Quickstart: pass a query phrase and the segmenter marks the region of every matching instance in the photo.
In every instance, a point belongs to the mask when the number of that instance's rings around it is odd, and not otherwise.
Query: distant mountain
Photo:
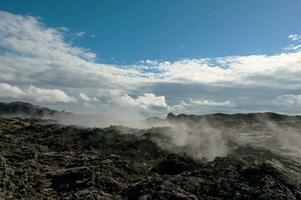
[[[291,116],[270,112],[264,112],[260,113],[245,113],[229,114],[219,113],[204,115],[194,115],[182,114],[176,115],[172,113],[168,113],[165,120],[169,122],[184,122],[193,125],[200,121],[204,122],[204,121],[214,127],[236,127],[236,129],[238,125],[252,125],[257,124],[255,125],[263,124],[267,122],[272,122],[278,125],[290,125],[295,126],[300,124],[301,120],[301,116]]]
[[[231,118],[233,119],[250,120],[258,119],[258,117],[263,117],[272,120],[278,121],[285,120],[291,118],[300,118],[301,120],[301,116],[292,116],[284,115],[276,113],[270,112],[259,112],[255,113],[243,113],[229,114],[219,113],[203,115],[196,115],[182,114],[176,115],[172,113],[168,113],[166,119],[169,120],[184,120],[188,119],[190,120],[209,119],[217,119],[226,118],[230,119]]]
[[[0,116],[11,117],[28,117],[47,118],[55,118],[72,115],[72,113],[61,111],[54,110],[44,107],[37,106],[26,102],[14,102],[6,103],[0,102]]]

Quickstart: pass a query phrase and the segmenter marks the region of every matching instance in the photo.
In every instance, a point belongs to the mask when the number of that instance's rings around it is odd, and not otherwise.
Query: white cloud
[[[36,17],[30,16],[15,15],[10,13],[0,11],[0,47],[6,50],[5,53],[0,53],[0,80],[8,82],[13,81],[19,84],[35,84],[37,85],[45,83],[63,87],[72,85],[74,87],[88,87],[93,86],[102,87],[123,87],[127,88],[138,84],[141,79],[137,70],[129,69],[123,69],[110,65],[100,64],[94,62],[96,55],[89,50],[77,47],[65,41],[64,33],[57,29],[47,27],[42,23]]]
[[[295,34],[291,34],[287,37],[293,41],[301,40],[301,35]]]
[[[80,93],[79,95],[80,99],[84,101],[91,102],[92,100],[90,97],[83,93]]]
[[[167,109],[171,112],[181,112],[187,110],[187,108],[191,106],[191,105],[186,103],[186,102],[182,100],[183,101],[181,101],[174,105],[170,106],[169,105]]]
[[[0,43],[1,47],[9,50],[9,52],[0,55],[0,79],[6,81],[12,80],[31,84],[38,82],[58,83],[64,87],[68,84],[78,84],[77,87],[103,86],[112,89],[120,88],[127,89],[136,89],[149,83],[155,84],[164,82],[169,83],[192,83],[229,85],[232,84],[259,85],[280,87],[288,87],[286,83],[288,77],[295,81],[294,85],[301,86],[301,81],[295,72],[301,72],[301,52],[290,52],[267,56],[267,55],[233,56],[208,59],[189,59],[172,62],[164,61],[162,62],[147,60],[134,65],[120,68],[112,65],[106,65],[93,62],[96,57],[94,53],[86,49],[76,47],[66,42],[63,33],[56,29],[47,27],[36,18],[31,16],[14,15],[6,12],[0,12],[0,37],[4,38]],[[296,34],[290,37],[296,38]],[[57,76],[61,79],[56,80]],[[260,77],[259,81],[256,77]]]
[[[257,86],[258,85],[272,87],[301,87],[301,81],[298,77],[300,76],[295,72],[301,72],[301,52],[293,52],[289,53],[284,53],[269,56],[265,55],[236,56],[228,57],[222,57],[214,59],[194,59],[171,62],[163,62],[156,64],[160,72],[154,75],[156,77],[164,81],[186,83],[192,83],[190,82],[212,85],[219,85],[228,86],[240,84],[241,85]],[[288,78],[295,81],[295,82],[287,84]]]
[[[85,49],[72,46],[64,41],[63,33],[57,29],[45,27],[37,18],[30,16],[13,15],[7,12],[0,11],[0,35],[1,39],[0,44],[1,46],[18,53],[25,55],[38,56],[44,58],[57,58],[62,55],[62,59],[71,58],[75,56],[78,56],[87,60],[95,58],[95,53],[90,52]]]
[[[96,97],[90,97],[84,93],[80,93],[79,96],[79,97],[82,101],[89,102],[99,102],[99,99]]]
[[[176,104],[168,107],[168,110],[174,112],[192,110],[190,109],[201,107],[235,107],[236,105],[232,102],[228,100],[222,101],[216,101],[208,99],[188,99],[188,101],[185,101],[183,100]]]
[[[3,97],[19,97],[24,96],[25,93],[18,87],[14,86],[4,83],[0,83],[0,96]]]
[[[125,94],[120,98],[125,102],[129,104],[129,105],[136,106],[146,109],[153,107],[159,107],[166,108],[167,106],[164,96],[156,96],[155,94],[149,93],[144,93],[144,95],[142,96],[138,96],[137,98],[133,98],[130,96],[126,94]]]
[[[6,83],[0,83],[0,96],[3,97],[18,98],[23,99],[27,99],[38,102],[46,102],[50,103],[57,102],[68,103],[77,101],[75,97],[71,97],[64,92],[64,91],[56,89],[49,89],[39,88],[31,85],[30,87],[26,89],[22,89],[16,86],[11,85]]]
[[[234,103],[230,102],[229,100],[223,101],[216,101],[204,99],[194,100],[195,99],[190,99],[190,103],[193,105],[209,106],[234,106]]]
[[[292,44],[290,45],[284,49],[290,52],[293,52],[301,50],[301,44]]]
[[[82,37],[87,33],[83,31],[79,32],[77,32],[76,35],[78,37]]]
[[[63,91],[56,89],[46,89],[38,88],[34,86],[30,86],[26,91],[28,97],[29,97],[33,100],[37,101],[38,102],[60,102],[65,103],[74,102],[78,101],[75,99],[77,98],[71,97],[68,95]]]
[[[296,95],[290,94],[288,95],[282,95],[277,97],[273,100],[273,104],[281,106],[292,106],[297,107],[301,106],[301,95]]]
[[[296,34],[292,34],[287,37],[293,41],[293,44],[291,44],[287,47],[285,49],[286,51],[291,52],[297,52],[301,50],[301,46],[300,41],[301,43],[301,35]]]
[[[95,102],[99,102],[99,99],[97,97],[93,97],[92,100]]]
[[[42,101],[53,101],[51,99],[57,99],[61,102],[75,101],[75,98],[63,92],[67,91],[74,96],[82,93],[92,101],[96,102],[100,99],[100,103],[106,103],[99,97],[116,92],[115,98],[121,98],[130,104],[148,109],[152,107],[168,107],[167,103],[176,106],[179,99],[196,99],[194,103],[187,100],[186,105],[178,104],[178,108],[191,108],[195,106],[205,106],[213,108],[230,107],[231,102],[237,103],[236,109],[240,110],[239,105],[243,104],[252,110],[259,106],[263,107],[269,105],[275,96],[287,93],[292,90],[301,92],[301,49],[296,45],[292,46],[295,50],[272,55],[231,56],[216,58],[188,59],[173,62],[165,61],[154,61],[150,60],[142,61],[134,65],[122,66],[109,65],[96,62],[96,54],[87,49],[81,48],[67,42],[65,30],[47,27],[39,18],[32,16],[17,15],[0,11],[0,48],[6,50],[0,52],[0,82],[13,83],[14,87],[20,86],[28,88],[32,85],[47,88],[56,88],[55,90],[45,89],[46,95],[45,99],[37,98]],[[25,89],[9,88],[5,85],[7,92],[4,93],[14,98],[24,98],[23,92],[44,93],[38,89]],[[299,36],[294,34],[288,37],[296,42]],[[247,95],[251,100],[244,98],[246,90],[254,96]],[[223,102],[215,101],[208,99],[229,99]],[[205,99],[201,99],[203,91],[208,93]],[[135,94],[136,98],[121,94]],[[86,95],[95,93],[98,98]],[[163,94],[158,97],[153,94]],[[4,90],[3,84],[0,88]],[[262,93],[266,95],[257,95]],[[258,102],[255,106],[254,102]],[[15,91],[10,93],[8,91]]]

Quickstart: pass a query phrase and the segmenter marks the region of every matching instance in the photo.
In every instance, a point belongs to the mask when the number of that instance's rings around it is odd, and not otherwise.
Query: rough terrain
[[[169,135],[163,133],[171,128],[165,127],[140,130],[117,126],[113,126],[106,128],[84,128],[76,126],[61,125],[52,120],[36,118],[14,118],[0,117],[0,199],[159,199],[253,199],[301,199],[301,165],[295,157],[288,157],[286,153],[282,154],[272,149],[232,140],[233,135],[229,134],[226,139],[227,155],[210,160],[200,157],[196,157],[188,151],[186,146],[175,147],[166,147]],[[228,125],[223,128],[223,132],[241,124],[240,120],[259,128],[252,117],[244,115],[237,118],[218,115],[218,117],[228,120],[209,120],[209,123],[221,122]],[[184,121],[183,117],[191,125],[201,122],[192,120],[197,116],[175,116],[170,114],[167,119],[170,123],[175,123],[179,120]],[[286,126],[293,126],[296,122],[285,119],[279,115],[263,114],[273,118]]]

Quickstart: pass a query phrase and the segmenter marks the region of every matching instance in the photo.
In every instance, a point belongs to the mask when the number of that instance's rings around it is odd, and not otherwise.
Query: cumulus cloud
[[[301,40],[301,35],[295,34],[291,34],[287,37],[293,41]]]
[[[58,29],[50,28],[41,23],[37,17],[17,15],[5,12],[0,12],[0,47],[6,50],[5,52],[0,54],[0,80],[7,81],[11,81],[22,84],[42,84],[46,82],[55,87],[73,86],[80,87],[102,86],[107,87],[130,87],[132,83],[137,84],[139,77],[136,70],[126,70],[109,65],[94,63],[96,56],[93,52],[83,48],[77,47],[65,41],[64,33]]]
[[[75,46],[69,42],[64,30],[57,28],[52,28],[43,23],[41,19],[35,16],[21,15],[0,11],[0,48],[4,50],[0,52],[0,82],[11,83],[12,88],[6,85],[0,85],[2,91],[6,90],[5,94],[13,98],[25,98],[22,92],[27,93],[27,98],[32,94],[40,95],[44,94],[47,97],[35,99],[46,102],[57,98],[60,102],[75,102],[77,98],[71,97],[79,94],[80,103],[91,101],[97,102],[99,98],[102,103],[111,103],[105,95],[119,91],[116,97],[129,104],[140,108],[149,109],[153,107],[169,108],[169,107],[189,109],[199,106],[213,108],[207,112],[223,111],[228,112],[260,109],[267,107],[272,110],[278,107],[269,107],[275,96],[283,94],[288,94],[292,91],[301,93],[301,50],[296,43],[293,47],[295,51],[287,51],[272,55],[264,55],[231,56],[215,58],[185,59],[172,62],[168,61],[158,61],[146,60],[135,64],[124,66],[109,65],[96,62],[97,58],[95,53],[87,49]],[[292,34],[288,38],[296,42],[300,35]],[[215,101],[211,99],[228,99],[224,101]],[[186,104],[176,103],[183,99]],[[95,97],[86,95],[95,93]],[[186,99],[194,99],[194,103]],[[69,96],[63,91],[68,91]],[[232,102],[237,103],[234,107]],[[24,87],[29,89],[19,89]]]
[[[3,97],[20,97],[25,95],[25,93],[18,87],[14,86],[4,83],[0,83],[0,96]]]
[[[297,107],[301,106],[301,95],[296,95],[290,94],[288,95],[282,95],[277,97],[273,100],[273,104],[283,106],[299,106]]]
[[[287,47],[285,49],[286,51],[291,52],[297,52],[301,50],[301,35],[296,34],[292,34],[287,37],[293,41],[293,44],[291,44]]]
[[[297,51],[301,50],[301,44],[292,44],[294,45],[290,45],[286,48],[285,49],[285,50],[290,51]]]
[[[91,102],[92,100],[90,97],[83,93],[80,93],[79,95],[80,99],[84,101]]]
[[[92,100],[95,102],[99,102],[99,99],[97,97],[93,97]]]
[[[83,31],[79,32],[77,32],[76,35],[78,37],[83,37],[86,33]]]
[[[205,84],[230,86],[230,84],[238,84],[254,86],[259,85],[273,87],[288,87],[288,77],[296,81],[293,85],[289,82],[289,87],[296,85],[300,88],[301,81],[298,81],[297,74],[294,72],[301,72],[301,52],[295,52],[293,53],[282,53],[278,55],[273,55],[269,56],[265,55],[236,56],[211,59],[199,59],[201,60],[194,59],[171,62],[163,62],[155,64],[161,72],[155,75],[166,81],[187,83],[188,82],[196,82]],[[277,81],[274,81],[276,77]]]
[[[26,96],[30,98],[35,101],[40,102],[60,102],[65,103],[74,102],[78,101],[75,99],[77,98],[71,97],[64,92],[64,91],[56,89],[47,89],[39,88],[34,86],[30,86],[26,91]]]
[[[194,105],[209,106],[234,106],[234,103],[230,102],[229,100],[223,101],[218,101],[203,99],[198,100],[190,99],[190,103]]]
[[[79,97],[82,101],[87,102],[99,102],[99,99],[96,97],[90,97],[84,93],[81,92],[79,95]]]
[[[137,98],[133,98],[130,96],[126,94],[125,94],[122,96],[121,97],[122,100],[130,105],[135,106],[137,106],[145,109],[153,107],[157,107],[166,108],[167,106],[164,96],[156,96],[155,94],[149,93],[144,93],[144,95],[142,96],[138,96]]]
[[[232,102],[228,100],[222,101],[218,101],[207,99],[191,99],[191,98],[187,100],[188,101],[183,100],[179,102],[180,103],[168,107],[168,110],[174,112],[189,110],[200,106],[203,107],[235,107],[236,105]]]
[[[72,97],[68,95],[63,91],[56,89],[49,89],[39,88],[32,85],[28,88],[26,89],[22,89],[16,86],[11,85],[6,83],[0,83],[0,96],[3,97],[17,98],[24,99],[28,99],[37,102],[46,102],[50,103],[59,102],[65,103],[76,102],[76,98]]]
[[[1,38],[0,45],[12,51],[20,53],[23,55],[27,55],[36,56],[44,58],[58,58],[59,55],[64,56],[60,59],[65,59],[74,56],[78,56],[82,58],[88,60],[93,59],[97,56],[95,54],[85,49],[72,46],[64,41],[63,33],[56,29],[47,27],[39,21],[36,17],[30,16],[13,15],[7,12],[2,12],[1,10],[0,14],[1,18],[0,23],[0,36]]]

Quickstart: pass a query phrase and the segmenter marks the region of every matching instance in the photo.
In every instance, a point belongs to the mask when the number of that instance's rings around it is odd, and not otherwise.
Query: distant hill
[[[61,111],[54,110],[44,107],[37,106],[26,102],[14,102],[6,103],[0,102],[0,116],[11,117],[28,117],[47,118],[55,118],[72,115],[72,113]]]
[[[261,113],[245,113],[229,114],[219,113],[204,115],[192,115],[182,114],[176,115],[172,113],[168,113],[165,120],[169,122],[184,122],[192,125],[196,124],[201,121],[204,122],[204,121],[214,127],[236,127],[243,124],[247,125],[262,124],[268,122],[273,122],[279,125],[288,125],[295,126],[300,124],[301,120],[301,116],[291,116],[270,112],[263,112]]]

